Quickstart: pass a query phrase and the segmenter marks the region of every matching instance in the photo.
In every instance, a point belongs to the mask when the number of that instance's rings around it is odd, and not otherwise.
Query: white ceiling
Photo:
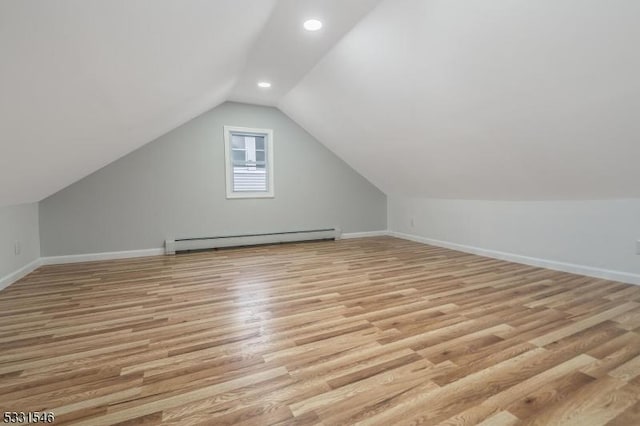
[[[37,201],[46,197],[209,109],[231,98],[261,103],[273,104],[296,83],[351,26],[376,4],[378,0],[354,0],[341,7],[339,0],[59,0],[0,0],[0,94],[0,205]],[[320,16],[326,20],[324,29],[317,33],[302,33],[302,16]],[[253,80],[259,75],[273,79],[272,91],[259,92]]]
[[[640,2],[633,0],[387,0],[368,15],[280,102],[280,108],[386,193],[445,198],[514,200],[573,199],[640,197]]]
[[[245,55],[267,20],[274,2],[267,0],[183,0],[179,1],[161,0],[65,0],[49,1],[27,0],[0,1],[0,49],[2,60],[0,71],[0,180],[0,205],[40,200],[225,100],[227,95],[244,63]]]
[[[274,105],[303,78],[334,44],[381,0],[279,0],[262,32],[248,55],[245,67],[229,96],[229,100],[257,104]],[[320,31],[311,32],[304,30],[302,23],[311,17],[323,21],[323,27]],[[256,89],[256,81],[267,81],[272,83],[272,87],[267,90]]]
[[[640,197],[640,53],[640,2],[633,0],[480,0],[225,0],[0,0],[0,180],[0,205],[40,200],[224,101],[229,100],[276,105],[385,192],[430,197],[481,199],[558,199]],[[303,19],[320,18],[326,26],[313,34],[300,29]],[[263,91],[254,84],[263,79],[273,82],[272,88]]]

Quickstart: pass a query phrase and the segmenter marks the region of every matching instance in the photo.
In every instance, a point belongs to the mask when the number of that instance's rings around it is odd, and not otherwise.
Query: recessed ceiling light
[[[316,19],[310,19],[306,21],[305,21],[303,25],[306,30],[309,31],[316,31],[322,28],[323,25],[322,22]]]
[[[258,82],[257,85],[261,88],[269,88],[271,87],[271,83],[270,82],[262,81],[260,82]]]

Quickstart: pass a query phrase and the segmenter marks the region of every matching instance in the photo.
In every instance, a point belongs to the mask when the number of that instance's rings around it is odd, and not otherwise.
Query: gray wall
[[[276,108],[234,103],[225,103],[40,202],[41,251],[43,256],[66,255],[162,247],[165,239],[176,238],[339,227],[345,232],[373,231],[386,229],[386,196]],[[274,129],[274,168],[275,198],[227,200],[225,196],[225,176],[223,130],[224,125]]]
[[[636,240],[640,240],[640,199],[577,201],[492,201],[412,198],[389,196],[389,229],[395,231],[452,243],[542,259],[640,275],[640,255],[636,255]]]
[[[40,245],[38,215],[38,204],[35,203],[10,206],[0,207],[0,288],[2,288],[2,278],[20,269],[26,265],[40,257]],[[20,254],[16,255],[14,248],[16,243],[20,243]]]

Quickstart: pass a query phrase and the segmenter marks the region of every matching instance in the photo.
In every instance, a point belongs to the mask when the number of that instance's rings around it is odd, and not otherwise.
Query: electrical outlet
[[[410,220],[410,226],[413,228],[415,224],[413,216]]]
[[[21,254],[21,245],[19,241],[14,243],[14,255],[17,256]]]
[[[636,243],[636,254],[640,255],[640,240],[637,240]]]

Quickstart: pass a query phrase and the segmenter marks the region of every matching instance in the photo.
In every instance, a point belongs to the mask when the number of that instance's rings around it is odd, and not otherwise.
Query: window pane
[[[240,163],[241,162],[245,162],[245,151],[243,150],[234,150],[232,151],[233,155],[233,160],[234,164]]]
[[[235,148],[241,149],[245,149],[245,138],[244,136],[236,135],[232,135],[232,147]]]
[[[230,188],[230,193],[245,193],[250,196],[248,193],[266,193],[270,191],[271,181],[270,170],[267,166],[267,144],[269,141],[266,134],[262,133],[257,129],[246,129],[246,131],[239,129],[228,133],[229,146],[226,148],[231,151],[230,156]]]

